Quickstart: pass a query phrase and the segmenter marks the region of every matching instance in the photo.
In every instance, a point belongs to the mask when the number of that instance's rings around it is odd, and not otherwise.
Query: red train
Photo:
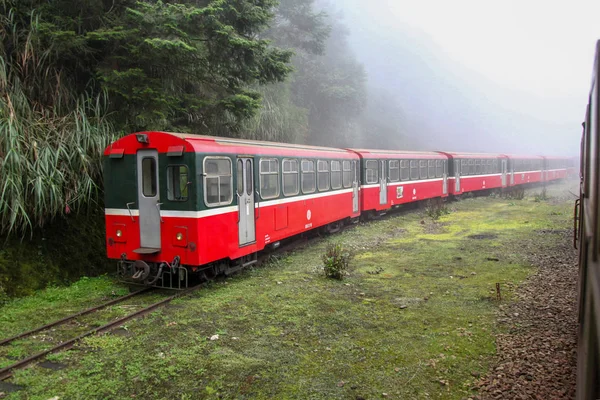
[[[169,288],[186,288],[193,274],[209,279],[221,273],[229,274],[257,262],[257,253],[268,247],[277,247],[281,240],[318,228],[336,231],[345,223],[356,221],[362,216],[375,216],[406,203],[488,189],[494,189],[565,178],[571,161],[567,158],[514,156],[497,154],[392,151],[330,148],[160,132],[143,132],[126,136],[111,144],[104,152],[107,257],[119,260],[119,274],[130,282]]]

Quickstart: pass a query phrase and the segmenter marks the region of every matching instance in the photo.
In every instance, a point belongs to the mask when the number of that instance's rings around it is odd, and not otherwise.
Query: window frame
[[[388,160],[388,177],[390,182],[399,182],[400,180],[400,160]],[[392,170],[398,171],[397,172],[397,177],[395,180],[392,176]],[[391,166],[396,163],[396,167]]]
[[[319,159],[317,161],[317,166],[316,170],[317,174],[317,180],[316,184],[318,192],[324,192],[329,191],[331,187],[330,184],[330,167],[329,160],[325,160]],[[319,178],[321,176],[326,177],[327,181],[327,188],[325,188],[321,189],[321,185],[320,184],[321,182]],[[325,170],[320,170],[319,167],[320,164],[323,165],[322,163],[326,165],[327,169]]]
[[[352,164],[351,160],[342,160],[342,184],[343,188],[351,188],[353,184]],[[345,178],[348,177],[348,185],[346,185],[346,183]],[[348,169],[346,169],[346,162],[348,166]]]
[[[185,202],[189,199],[190,193],[189,186],[191,185],[191,181],[189,179],[189,174],[190,168],[185,164],[169,164],[166,171],[167,175],[167,200],[174,202]],[[171,198],[170,196],[175,193],[173,184],[173,180],[171,177],[170,169],[175,167],[185,167],[186,171],[187,181],[186,186],[187,190],[187,194],[185,199],[181,199]],[[180,171],[178,175],[180,180],[181,175]],[[181,192],[181,187],[179,187],[179,191]]]
[[[378,184],[379,182],[379,164],[378,160],[375,159],[365,160],[365,178],[366,184]],[[374,170],[375,172],[375,179],[372,181],[369,180],[369,175],[368,171],[370,170]],[[375,168],[371,168],[369,167],[369,163],[375,163]]]
[[[300,192],[300,167],[298,159],[288,158],[283,158],[281,165],[281,177],[282,181],[281,184],[283,195],[287,197],[292,196],[297,196]],[[287,175],[291,175],[294,174],[296,175],[295,183],[296,181],[296,193],[286,193],[285,176]],[[291,162],[289,163],[296,162],[296,171],[285,171],[285,162]]]
[[[280,182],[281,178],[280,165],[279,159],[272,157],[267,157],[263,158],[261,157],[259,161],[259,193],[262,200],[274,199],[279,197],[281,192],[281,187]],[[269,197],[263,196],[263,175],[274,175],[276,174],[278,178],[274,181],[277,183],[277,190],[276,194]],[[274,160],[277,165],[276,172],[262,172],[262,166],[264,160],[270,162]]]
[[[234,190],[233,183],[233,163],[230,157],[223,156],[205,156],[202,164],[203,170],[203,192],[204,202],[205,206],[211,208],[229,205],[232,203]],[[223,201],[223,202],[220,201],[221,195],[220,191],[221,185],[220,178],[228,175],[209,175],[206,171],[206,162],[210,160],[225,160],[229,161],[229,177],[230,193],[230,197],[228,202]],[[218,193],[219,201],[218,203],[209,203],[207,197],[207,186],[206,182],[208,178],[214,178],[219,177]]]
[[[342,171],[342,162],[339,160],[332,160],[329,162],[330,174],[330,188],[333,190],[337,190],[342,189],[343,185],[342,178],[343,180]],[[334,187],[333,181],[334,182],[333,176],[334,178],[334,173],[335,173],[340,176],[339,177],[339,186]],[[339,168],[335,171],[333,166],[336,162]]]
[[[303,194],[310,194],[315,193],[317,188],[317,184],[316,169],[315,160],[311,159],[301,159],[300,165],[301,185],[301,189]],[[312,190],[308,191],[304,190],[304,184],[305,182],[304,177],[309,174],[312,174],[314,178],[313,180],[314,184]],[[312,167],[312,171],[304,171],[304,162],[311,163]]]

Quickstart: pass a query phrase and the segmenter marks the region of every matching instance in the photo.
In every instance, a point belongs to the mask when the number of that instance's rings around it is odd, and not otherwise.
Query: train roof
[[[117,151],[127,154],[135,154],[138,149],[148,145],[152,148],[156,148],[161,153],[170,153],[175,147],[180,151],[203,153],[240,154],[256,154],[289,157],[320,157],[359,158],[356,154],[348,150],[328,147],[293,144],[232,138],[226,138],[192,134],[155,131],[148,131],[129,134],[112,143],[105,151],[104,155],[109,155]],[[148,143],[143,144],[137,140],[142,135],[146,136]]]
[[[392,150],[370,149],[362,149],[350,148],[349,150],[358,153],[362,156],[368,158],[440,158],[447,159],[447,157],[439,152],[406,151],[402,150]]]
[[[513,159],[542,159],[545,157],[537,155],[515,154],[506,154],[507,157]]]
[[[463,152],[441,152],[441,153],[453,158],[505,158],[506,156],[507,155],[496,153],[483,153]]]

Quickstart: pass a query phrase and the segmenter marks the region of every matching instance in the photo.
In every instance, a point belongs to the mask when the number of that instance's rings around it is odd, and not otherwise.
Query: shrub
[[[543,187],[542,191],[534,196],[534,200],[535,202],[539,202],[543,201],[548,200],[547,192],[546,187]]]
[[[329,244],[326,249],[326,253],[322,255],[325,277],[342,280],[344,275],[347,273],[349,258],[350,258],[349,253],[345,252],[341,244]]]
[[[448,207],[443,203],[442,199],[431,199],[427,201],[425,211],[428,216],[433,220],[439,219],[442,215],[446,215],[450,213]]]

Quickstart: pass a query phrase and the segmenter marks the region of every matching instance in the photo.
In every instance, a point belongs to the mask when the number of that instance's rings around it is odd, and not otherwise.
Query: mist
[[[412,2],[401,0],[374,0],[367,3],[359,0],[332,0],[319,3],[332,17],[345,25],[348,32],[347,43],[366,73],[366,103],[362,117],[362,145],[384,148],[391,145],[404,149],[539,154],[576,156],[578,152],[593,63],[595,41],[600,38],[600,26],[593,17],[600,14],[600,4],[590,1],[571,2],[559,5],[534,1],[527,2],[505,1],[500,4],[463,0],[450,3],[439,1]]]

